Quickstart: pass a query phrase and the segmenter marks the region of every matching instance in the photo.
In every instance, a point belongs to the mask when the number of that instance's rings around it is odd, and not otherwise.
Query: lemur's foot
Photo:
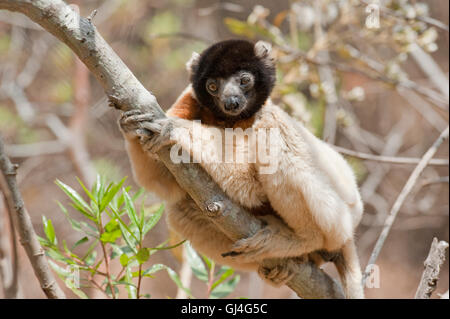
[[[273,267],[270,267],[266,265],[260,265],[258,269],[258,273],[261,278],[270,284],[276,287],[279,287],[285,284],[290,280],[291,280],[295,273],[295,263],[293,259],[282,259],[284,260]]]
[[[222,254],[223,257],[229,257],[241,260],[245,262],[251,262],[263,260],[265,258],[270,258],[270,253],[273,248],[271,244],[273,238],[278,229],[269,225],[267,225],[264,227],[251,237],[241,239],[235,242],[232,247],[232,251]]]

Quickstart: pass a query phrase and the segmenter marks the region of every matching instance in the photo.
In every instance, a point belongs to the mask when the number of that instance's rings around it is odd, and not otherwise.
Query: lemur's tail
[[[350,240],[345,243],[337,257],[333,260],[340,276],[342,284],[343,285],[346,298],[351,299],[364,299],[364,293],[362,281],[362,274],[360,265],[357,253],[355,244],[353,240]]]

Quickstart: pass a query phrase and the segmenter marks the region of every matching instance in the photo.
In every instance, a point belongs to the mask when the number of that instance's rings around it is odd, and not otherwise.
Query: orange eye
[[[208,86],[208,90],[212,92],[218,91],[217,90],[218,88],[216,84],[212,82],[213,83],[209,83]]]

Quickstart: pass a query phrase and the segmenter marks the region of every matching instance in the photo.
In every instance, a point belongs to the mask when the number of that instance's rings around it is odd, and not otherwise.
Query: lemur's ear
[[[186,68],[190,76],[197,70],[199,61],[200,59],[200,54],[196,53],[198,52],[193,52],[191,57],[187,63],[186,64]]]
[[[263,41],[259,41],[255,44],[254,49],[255,55],[259,58],[265,63],[270,66],[273,66],[274,62],[274,60],[271,53],[272,53],[272,47],[270,43]]]

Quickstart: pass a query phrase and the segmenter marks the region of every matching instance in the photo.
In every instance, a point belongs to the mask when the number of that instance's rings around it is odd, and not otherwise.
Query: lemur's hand
[[[174,119],[168,118],[161,118],[163,119],[158,119],[152,122],[145,122],[144,128],[154,133],[140,136],[140,141],[145,151],[152,153],[157,153],[162,147],[175,144],[176,142],[173,138],[172,134],[175,126],[175,122]]]
[[[119,123],[122,131],[127,135],[139,138],[141,144],[146,151],[153,153],[157,152],[164,146],[176,143],[171,138],[171,133],[174,127],[174,119],[165,117],[163,118],[158,118],[153,114],[144,112],[140,110],[132,110],[123,113]]]
[[[151,134],[150,130],[147,133],[139,120],[139,116],[144,115],[144,113],[140,110],[136,109],[124,112],[123,112],[119,120],[119,126],[122,132],[127,136],[133,138],[138,138],[145,134]]]

